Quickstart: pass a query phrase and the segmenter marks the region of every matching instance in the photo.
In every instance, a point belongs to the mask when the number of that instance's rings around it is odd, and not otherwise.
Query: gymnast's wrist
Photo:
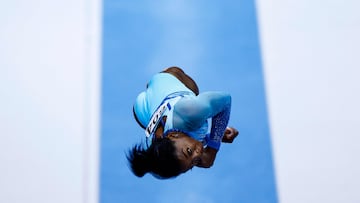
[[[209,141],[208,139],[207,146],[207,147],[214,148],[212,149],[219,150],[221,143],[221,139],[220,141],[211,139]]]

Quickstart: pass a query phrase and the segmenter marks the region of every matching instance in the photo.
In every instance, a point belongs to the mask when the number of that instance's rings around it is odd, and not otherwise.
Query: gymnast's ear
[[[168,133],[170,134],[166,137],[171,138],[178,138],[179,136],[179,134],[177,133]]]
[[[170,139],[170,140],[183,138],[185,137],[189,137],[185,134],[180,132],[170,132],[166,137]]]

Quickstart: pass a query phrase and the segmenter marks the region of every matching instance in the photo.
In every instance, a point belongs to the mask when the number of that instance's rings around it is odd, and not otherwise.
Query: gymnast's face
[[[202,143],[190,137],[185,134],[177,132],[176,132],[168,134],[168,138],[173,141],[176,149],[176,152],[177,156],[181,163],[183,173],[190,169],[194,166],[198,166],[201,162],[202,160],[201,159],[203,151],[203,147]]]

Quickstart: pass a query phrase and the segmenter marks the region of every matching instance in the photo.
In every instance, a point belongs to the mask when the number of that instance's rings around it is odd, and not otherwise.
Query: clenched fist
[[[236,128],[231,127],[227,127],[224,133],[224,135],[222,139],[222,142],[227,143],[232,143],[235,138],[236,138],[239,133],[238,130],[234,129]]]

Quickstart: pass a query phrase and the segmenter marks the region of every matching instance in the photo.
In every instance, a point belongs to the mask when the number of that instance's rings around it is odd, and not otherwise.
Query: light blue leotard
[[[231,95],[221,92],[206,92],[202,93],[197,96],[180,81],[172,75],[167,73],[158,73],[149,81],[147,89],[138,95],[134,105],[134,112],[138,120],[143,126],[147,126],[154,121],[154,125],[157,126],[163,116],[168,116],[164,125],[164,135],[171,131],[179,131],[183,132],[206,145],[219,150],[222,137],[228,123],[231,105]],[[154,136],[154,132],[149,132],[148,143],[148,147]]]

